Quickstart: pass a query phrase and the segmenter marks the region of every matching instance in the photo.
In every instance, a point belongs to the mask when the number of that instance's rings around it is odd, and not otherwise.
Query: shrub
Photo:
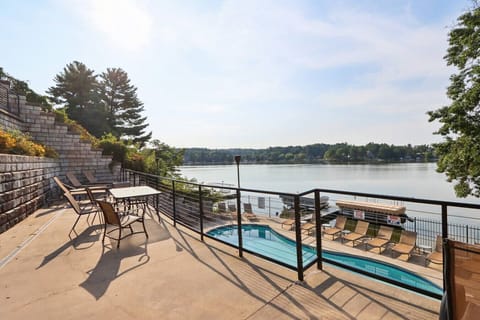
[[[126,159],[128,151],[128,147],[125,144],[110,133],[106,135],[96,142],[95,146],[103,149],[102,155],[112,155],[112,161],[123,163]]]
[[[0,129],[0,152],[5,153],[43,157],[46,156],[55,158],[59,156],[54,149],[46,147],[41,144],[33,142],[30,136],[26,134],[22,133],[18,131],[10,131],[8,132]]]
[[[80,135],[80,139],[87,141],[94,145],[98,144],[98,139],[97,139],[93,136],[84,128],[79,124],[76,121],[69,119],[64,109],[55,109],[54,112],[56,122],[63,123],[67,125],[69,131],[76,133]]]
[[[16,142],[15,138],[6,132],[0,129],[0,153],[6,153],[14,147],[15,147]]]

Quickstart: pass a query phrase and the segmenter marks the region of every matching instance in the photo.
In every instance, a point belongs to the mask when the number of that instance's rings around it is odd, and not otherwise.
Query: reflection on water
[[[409,197],[456,200],[451,183],[447,183],[444,175],[436,172],[436,163],[411,163],[407,164],[355,165],[240,165],[240,178],[242,187],[269,190],[291,192],[301,192],[314,188],[322,188],[404,196]],[[200,182],[223,182],[237,185],[236,169],[234,165],[222,166],[203,166],[181,167],[181,174],[190,178],[195,178]]]

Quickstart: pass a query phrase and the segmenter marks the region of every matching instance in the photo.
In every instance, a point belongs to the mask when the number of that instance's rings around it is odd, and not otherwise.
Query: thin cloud
[[[127,0],[90,0],[82,1],[72,0],[73,10],[78,11],[90,27],[99,32],[113,45],[121,49],[132,51],[140,51],[150,44],[152,37],[152,18],[145,6],[143,1]]]

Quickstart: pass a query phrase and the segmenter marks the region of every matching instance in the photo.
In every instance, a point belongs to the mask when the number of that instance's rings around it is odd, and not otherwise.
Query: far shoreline
[[[379,165],[400,164],[423,163],[437,163],[436,159],[429,161],[386,161],[382,160],[370,161],[330,161],[326,160],[311,162],[253,162],[249,161],[241,162],[242,165],[306,165],[316,164],[329,165]],[[206,166],[229,165],[235,165],[235,162],[197,162],[193,163],[191,162],[180,165],[185,167],[192,166]]]

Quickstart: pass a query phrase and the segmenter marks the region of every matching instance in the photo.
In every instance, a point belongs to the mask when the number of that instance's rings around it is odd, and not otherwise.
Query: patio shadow
[[[162,223],[158,223],[153,220],[146,220],[145,223],[149,236],[148,240],[143,234],[137,234],[122,240],[119,249],[116,249],[117,241],[111,240],[109,244],[106,240],[104,247],[102,245],[102,253],[95,267],[87,272],[89,275],[87,279],[79,285],[92,295],[97,301],[104,295],[111,283],[111,282],[127,273],[136,269],[144,265],[150,261],[150,257],[148,253],[148,246],[153,243],[169,239],[171,235]],[[132,265],[120,272],[120,266],[123,259],[139,256],[135,263]],[[128,264],[132,264],[131,259]],[[108,251],[104,252],[107,247]]]

